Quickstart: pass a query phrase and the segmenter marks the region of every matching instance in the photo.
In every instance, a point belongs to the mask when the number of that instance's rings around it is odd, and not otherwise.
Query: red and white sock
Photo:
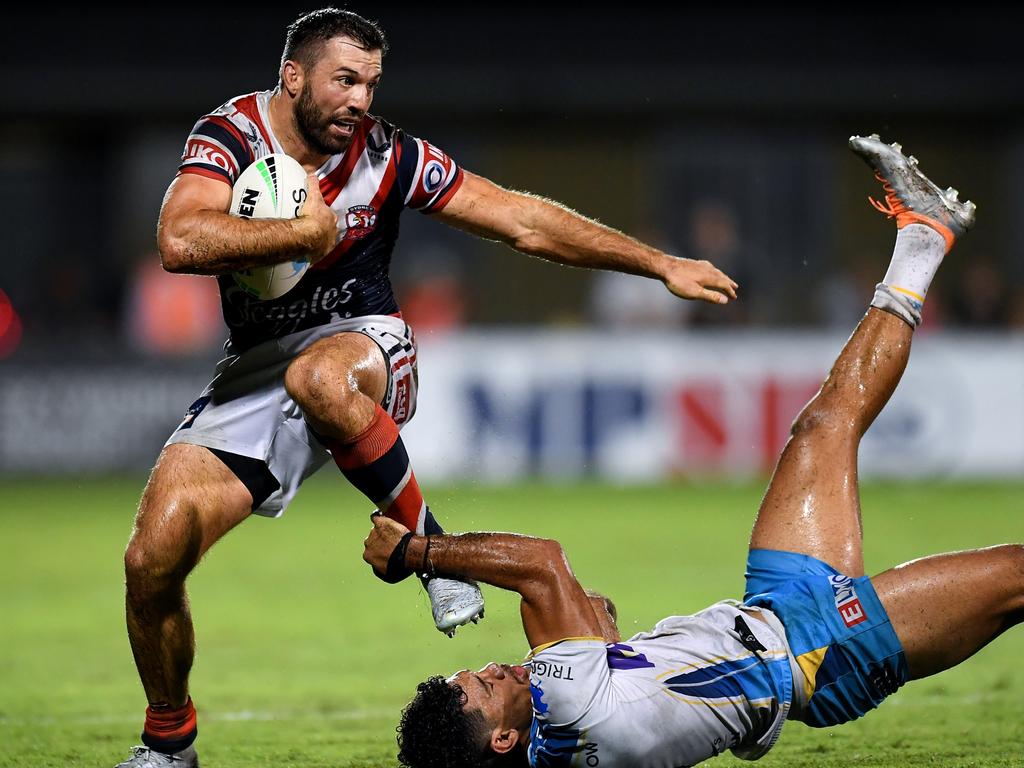
[[[394,420],[378,405],[373,419],[368,427],[352,440],[347,442],[334,441],[327,443],[335,462],[346,478],[376,505],[379,510],[418,535],[440,533],[441,529],[434,520],[424,500],[412,469],[408,455]]]

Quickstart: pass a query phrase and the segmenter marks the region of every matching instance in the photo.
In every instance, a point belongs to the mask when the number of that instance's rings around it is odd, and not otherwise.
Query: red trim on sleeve
[[[209,122],[213,122],[231,132],[240,143],[246,152],[249,160],[254,161],[255,159],[252,148],[249,142],[238,127],[229,119],[221,115],[211,115],[206,118]]]
[[[226,171],[215,171],[192,164],[180,167],[176,175],[179,176],[183,174],[194,174],[222,181],[230,187],[234,187]]]
[[[464,180],[464,176],[461,166],[457,172],[456,177],[447,191],[433,204],[420,211],[425,214],[433,213],[442,210],[450,201],[454,195],[461,186]]]

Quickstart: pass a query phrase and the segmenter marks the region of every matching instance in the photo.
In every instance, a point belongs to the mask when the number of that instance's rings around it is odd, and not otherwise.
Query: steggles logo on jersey
[[[349,240],[359,239],[370,233],[376,224],[377,219],[376,210],[373,206],[365,205],[351,206],[345,216],[345,224],[347,228],[344,239]]]
[[[340,288],[317,286],[311,296],[294,298],[289,294],[290,301],[278,300],[262,301],[251,296],[242,287],[232,286],[224,291],[224,299],[233,312],[226,314],[225,318],[229,327],[259,326],[268,327],[275,336],[293,332],[301,327],[308,317],[324,316],[334,319],[351,316],[345,305],[349,303],[358,289],[356,278],[350,278],[344,282]]]
[[[867,616],[857,595],[851,578],[843,575],[835,575],[828,578],[833,591],[835,605],[846,627],[850,628],[866,620]]]

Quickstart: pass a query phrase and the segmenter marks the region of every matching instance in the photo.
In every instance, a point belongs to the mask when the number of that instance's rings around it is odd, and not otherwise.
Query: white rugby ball
[[[282,153],[264,156],[247,167],[240,175],[233,187],[230,214],[241,217],[255,219],[290,219],[298,217],[307,196],[307,173],[294,158]],[[232,273],[236,283],[248,293],[262,300],[277,299],[297,284],[310,265],[309,259],[298,259],[274,265],[247,269]]]

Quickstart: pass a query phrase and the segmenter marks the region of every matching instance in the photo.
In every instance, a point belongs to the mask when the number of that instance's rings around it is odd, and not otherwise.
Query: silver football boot
[[[133,747],[133,755],[127,760],[116,765],[115,768],[199,768],[199,761],[194,747],[190,745],[186,749],[170,755],[158,752],[146,746],[139,746]]]
[[[458,580],[435,576],[422,580],[430,599],[432,613],[437,629],[453,638],[457,627],[471,622],[476,624],[484,615],[484,598],[476,582]]]
[[[876,133],[867,137],[853,136],[849,139],[849,147],[874,170],[876,178],[882,183],[885,196],[885,204],[869,197],[872,206],[896,221],[898,229],[912,223],[921,223],[934,229],[945,237],[948,251],[957,237],[962,236],[975,223],[976,207],[972,201],[959,202],[957,190],[951,187],[942,190],[919,170],[917,158],[903,155],[901,145],[897,143],[885,144]]]

